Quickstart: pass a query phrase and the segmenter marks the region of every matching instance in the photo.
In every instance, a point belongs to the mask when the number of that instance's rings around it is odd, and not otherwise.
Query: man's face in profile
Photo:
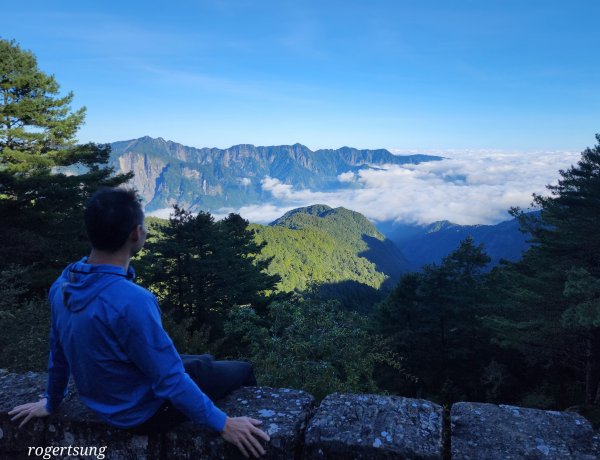
[[[145,243],[147,235],[147,231],[144,221],[142,224],[137,226],[133,231],[137,239],[135,240],[133,246],[132,244],[131,256],[136,255],[143,247]]]

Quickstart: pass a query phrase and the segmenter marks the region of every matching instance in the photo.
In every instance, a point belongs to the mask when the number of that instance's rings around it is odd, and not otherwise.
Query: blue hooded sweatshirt
[[[226,417],[197,386],[185,371],[181,360],[171,340],[162,327],[158,302],[149,291],[133,283],[134,273],[131,266],[128,272],[118,266],[87,264],[87,257],[67,267],[50,288],[51,318],[49,369],[47,392],[47,410],[51,413],[57,409],[65,395],[69,374],[73,375],[81,400],[107,423],[119,427],[134,427],[150,418],[166,400],[170,400],[174,406],[195,422],[219,431],[223,431]]]

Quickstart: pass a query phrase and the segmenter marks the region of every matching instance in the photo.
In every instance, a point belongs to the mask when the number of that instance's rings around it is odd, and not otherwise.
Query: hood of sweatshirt
[[[122,267],[112,265],[98,264],[87,264],[87,256],[80,260],[66,267],[61,276],[61,288],[64,306],[71,311],[80,311],[84,309],[108,286],[123,279],[131,280],[135,277],[135,273],[131,265],[127,271]]]

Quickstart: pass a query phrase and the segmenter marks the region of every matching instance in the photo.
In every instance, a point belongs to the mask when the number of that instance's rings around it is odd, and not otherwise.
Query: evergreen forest
[[[169,220],[148,218],[149,236],[145,249],[133,260],[139,283],[157,295],[163,314],[163,323],[180,353],[211,353],[220,358],[248,359],[254,364],[259,384],[305,389],[320,398],[333,391],[383,393],[425,398],[444,404],[460,401],[482,401],[551,409],[575,409],[598,424],[600,414],[600,134],[595,145],[584,150],[578,163],[557,173],[558,182],[532,198],[533,213],[515,207],[511,211],[532,244],[519,262],[503,262],[489,271],[487,250],[467,237],[438,264],[427,265],[412,273],[401,268],[384,270],[357,255],[366,248],[353,236],[363,223],[348,211],[336,214],[326,229],[308,213],[287,215],[272,227],[257,226],[232,213],[218,222],[209,212],[193,213],[175,205]],[[39,69],[35,56],[12,41],[0,40],[0,367],[16,371],[43,371],[47,363],[49,322],[48,287],[66,265],[89,253],[82,212],[89,196],[101,187],[128,186],[133,174],[117,174],[109,164],[110,145],[76,142],[76,135],[85,118],[85,108],[72,108],[73,93],[62,92],[56,79]],[[376,232],[365,237],[381,240]]]

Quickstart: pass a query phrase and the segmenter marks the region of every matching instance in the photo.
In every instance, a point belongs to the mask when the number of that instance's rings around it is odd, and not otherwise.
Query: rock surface
[[[575,413],[538,410],[505,405],[498,405],[479,403],[455,403],[451,410],[451,450],[453,459],[478,459],[495,460],[524,459],[565,460],[569,459],[588,460],[600,460],[600,438],[586,419]]]
[[[267,453],[260,459],[292,459],[300,457],[306,425],[314,407],[314,398],[304,391],[287,389],[278,389],[266,387],[246,387],[236,391],[217,404],[224,412],[231,416],[248,416],[262,421],[260,428],[270,436],[270,442],[262,443]],[[187,423],[166,434],[164,448],[169,458],[184,459],[244,459],[241,453],[233,446],[225,442],[219,435],[195,426],[191,423]]]
[[[575,413],[536,410],[511,406],[476,403],[456,403],[451,408],[451,447],[442,442],[450,436],[444,421],[442,407],[425,400],[380,395],[333,394],[326,397],[315,412],[313,397],[304,391],[263,387],[248,387],[237,390],[216,404],[231,416],[246,415],[263,421],[262,427],[270,436],[270,442],[264,444],[267,452],[263,459],[420,459],[503,460],[507,459],[582,460],[600,460],[600,435],[594,431],[587,420]],[[241,453],[213,432],[186,422],[167,434],[152,436],[138,436],[104,424],[80,402],[74,387],[70,386],[65,400],[58,413],[48,418],[31,420],[24,429],[17,429],[17,422],[11,422],[7,412],[17,405],[38,400],[44,394],[46,374],[37,373],[13,374],[0,369],[0,460],[42,458],[45,452],[49,458],[138,460],[191,459],[242,459]],[[77,448],[97,449],[87,455],[72,451]],[[39,450],[28,455],[30,447]]]
[[[425,400],[388,396],[342,394],[334,393],[325,398],[307,428],[305,442],[306,459],[340,458],[367,459],[441,459],[443,454],[442,429],[442,407]]]
[[[189,423],[184,424],[172,432],[162,436],[137,436],[116,428],[110,427],[103,423],[80,402],[74,387],[70,385],[68,394],[58,413],[46,419],[38,419],[19,430],[15,422],[11,422],[7,412],[17,405],[34,401],[43,396],[46,383],[46,374],[31,373],[15,374],[0,370],[0,459],[36,458],[27,455],[29,447],[95,447],[99,449],[106,446],[103,452],[104,458],[115,460],[127,459],[154,460],[170,458],[196,459],[235,458],[244,458],[234,447],[227,444],[218,434]],[[265,431],[270,435],[271,441],[265,445],[267,452],[263,459],[293,459],[301,449],[305,426],[314,406],[314,397],[300,390],[276,389],[261,387],[248,387],[239,389],[216,404],[230,416],[245,415],[262,420]],[[50,458],[67,458],[67,450],[63,449],[63,455],[54,455]]]

